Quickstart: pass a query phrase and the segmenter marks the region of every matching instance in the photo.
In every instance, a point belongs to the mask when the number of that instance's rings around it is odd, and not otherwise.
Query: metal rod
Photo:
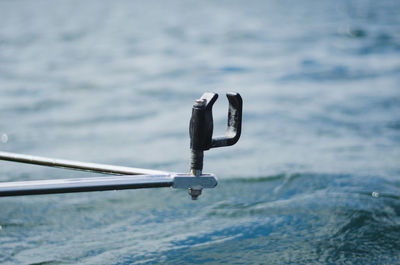
[[[87,178],[65,179],[40,180],[34,181],[4,182],[0,182],[0,197],[9,196],[35,195],[63,193],[82,192],[97,191],[114,190],[133,189],[148,188],[171,187],[173,184],[173,177],[170,175],[143,175],[141,176],[112,176]]]
[[[10,161],[23,163],[54,167],[72,169],[99,173],[121,175],[164,175],[168,174],[167,172],[155,170],[137,168],[118,166],[103,164],[91,163],[50,158],[20,154],[4,152],[0,152],[0,160]]]

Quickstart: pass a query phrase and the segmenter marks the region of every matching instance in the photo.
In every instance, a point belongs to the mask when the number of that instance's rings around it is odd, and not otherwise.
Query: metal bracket
[[[173,183],[172,187],[175,188],[179,189],[198,188],[196,187],[205,188],[213,188],[217,185],[217,181],[214,175],[212,174],[204,174],[199,177],[194,176],[189,174],[177,174],[173,176]]]
[[[173,178],[173,188],[182,189],[188,189],[188,191],[192,198],[192,200],[197,200],[198,196],[201,195],[202,189],[205,188],[214,188],[217,184],[217,180],[213,174],[203,174],[200,176],[194,176],[191,174],[176,174]]]

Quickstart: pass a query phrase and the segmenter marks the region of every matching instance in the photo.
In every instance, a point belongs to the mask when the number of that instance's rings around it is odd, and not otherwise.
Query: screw
[[[197,107],[204,107],[206,103],[206,99],[198,99],[194,101],[196,102],[195,103],[194,106]]]
[[[202,191],[201,189],[194,189],[190,188],[189,187],[188,192],[190,196],[191,194],[192,200],[197,200],[198,196],[201,195]]]

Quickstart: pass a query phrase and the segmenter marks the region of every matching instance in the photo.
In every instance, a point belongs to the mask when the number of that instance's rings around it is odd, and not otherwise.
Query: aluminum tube
[[[169,175],[144,175],[140,176],[112,176],[87,178],[65,179],[40,180],[34,181],[2,182],[0,182],[0,197],[11,196],[33,195],[50,194],[63,193],[82,192],[97,191],[114,190],[133,189],[148,188],[171,187],[173,184],[173,178]]]
[[[10,161],[23,163],[54,167],[71,169],[101,173],[107,174],[126,175],[164,175],[168,174],[168,172],[146,169],[127,167],[110,165],[102,164],[73,161],[35,156],[20,154],[4,152],[0,152],[0,160]]]

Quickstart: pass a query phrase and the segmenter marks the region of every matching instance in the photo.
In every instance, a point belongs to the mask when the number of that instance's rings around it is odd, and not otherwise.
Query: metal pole
[[[217,185],[217,181],[212,174],[204,174],[197,176],[190,174],[179,174],[153,170],[89,163],[56,159],[4,152],[0,152],[0,160],[2,160],[61,168],[80,170],[106,174],[114,174],[120,176],[112,176],[68,179],[58,179],[10,182],[0,182],[0,197],[11,196],[34,195],[64,193],[114,190],[149,188],[171,187],[181,189],[188,189],[192,199],[196,199],[200,195],[203,188],[213,188]]]
[[[5,182],[0,182],[0,197],[9,196],[36,195],[47,194],[66,193],[79,192],[98,191],[115,190],[132,189],[149,188],[170,187],[174,184],[172,175],[143,175],[139,176],[135,176],[116,176],[96,177],[86,178],[64,179],[41,180],[33,181]]]
[[[164,175],[168,174],[167,172],[155,170],[137,168],[118,166],[102,164],[73,161],[58,159],[35,156],[28,155],[4,152],[0,152],[0,160],[10,161],[23,163],[39,165],[52,167],[63,168],[94,172],[99,173],[121,175]]]

